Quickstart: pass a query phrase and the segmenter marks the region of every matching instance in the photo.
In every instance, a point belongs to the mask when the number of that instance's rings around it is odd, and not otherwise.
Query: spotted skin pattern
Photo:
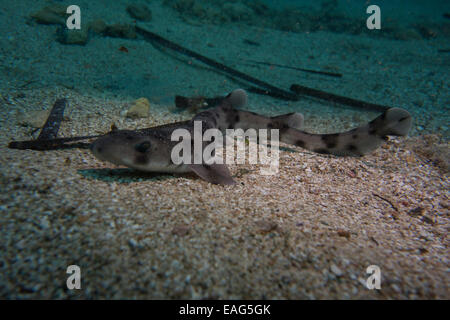
[[[399,108],[391,108],[370,122],[360,127],[345,132],[329,134],[313,134],[301,130],[303,123],[303,116],[297,113],[293,113],[272,117],[268,117],[251,112],[236,109],[244,106],[247,101],[247,93],[240,88],[232,92],[215,108],[198,113],[192,120],[138,131],[122,130],[115,130],[95,141],[91,146],[92,152],[98,159],[144,171],[173,173],[194,172],[203,179],[212,183],[222,184],[226,185],[235,183],[230,174],[226,165],[213,165],[201,164],[197,165],[181,164],[173,164],[171,157],[171,150],[179,141],[171,141],[173,130],[182,128],[187,130],[193,135],[194,121],[201,121],[203,132],[211,128],[215,128],[225,134],[227,129],[275,129],[279,129],[279,137],[281,142],[297,146],[317,153],[341,156],[362,156],[373,151],[387,141],[389,135],[396,136],[406,136],[411,128],[412,118],[406,110]]]

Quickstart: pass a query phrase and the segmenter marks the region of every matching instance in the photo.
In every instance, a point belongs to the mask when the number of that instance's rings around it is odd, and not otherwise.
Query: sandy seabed
[[[16,113],[16,104],[34,105],[27,97],[20,97],[1,107],[0,199],[1,263],[0,295],[4,298],[160,298],[324,299],[449,298],[448,266],[449,194],[448,170],[443,157],[433,153],[434,147],[448,154],[448,144],[439,142],[437,136],[395,138],[373,153],[361,158],[342,158],[318,155],[295,147],[281,150],[279,174],[262,177],[258,165],[231,165],[230,169],[238,184],[234,186],[212,185],[192,175],[144,174],[102,163],[95,159],[89,150],[77,149],[40,152],[8,149],[6,145],[13,137],[30,138],[32,129],[19,125],[21,114]],[[119,116],[126,102],[111,98],[100,99],[63,89],[29,93],[32,100],[40,97],[65,96],[71,101],[59,135],[66,136],[107,132],[112,122],[122,128],[138,128],[190,118],[187,112],[174,114],[168,106],[148,119],[132,120]],[[66,288],[66,268],[73,264],[80,266],[82,273],[82,290],[71,291]],[[371,265],[380,266],[382,276],[382,290],[368,290],[365,286],[366,268]],[[305,126],[320,128],[320,124],[312,122]]]

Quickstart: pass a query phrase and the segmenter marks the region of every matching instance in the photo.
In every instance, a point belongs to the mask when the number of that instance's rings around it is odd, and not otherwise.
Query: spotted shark
[[[296,113],[292,113],[271,117],[264,116],[256,113],[237,109],[244,107],[247,102],[247,93],[240,88],[227,95],[216,107],[199,113],[190,120],[137,131],[125,130],[114,130],[91,143],[91,150],[95,157],[100,160],[142,171],[153,172],[180,173],[193,172],[203,179],[213,184],[230,185],[235,183],[226,164],[208,164],[204,163],[196,164],[175,164],[172,160],[171,153],[172,149],[178,142],[171,139],[174,130],[182,128],[192,132],[194,127],[194,121],[200,121],[202,125],[202,130],[214,128],[225,134],[227,129],[279,129],[279,141],[322,154],[329,154],[339,156],[355,156],[359,157],[372,152],[388,140],[388,136],[406,136],[411,128],[412,118],[408,111],[400,108],[390,108],[373,120],[364,125],[345,132],[329,134],[316,134],[303,131],[303,115]]]

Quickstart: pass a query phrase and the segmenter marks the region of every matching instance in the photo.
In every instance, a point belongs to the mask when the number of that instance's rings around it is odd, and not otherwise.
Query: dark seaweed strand
[[[338,77],[338,78],[342,77],[342,74],[338,73],[328,72],[324,71],[320,71],[290,66],[273,63],[251,60],[246,60],[252,63],[249,64],[252,65],[262,65],[275,66],[277,67],[289,69],[316,74],[319,74],[334,77]]]
[[[28,149],[45,151],[46,150],[51,150],[62,149],[69,145],[68,143],[78,141],[101,137],[103,135],[96,135],[92,136],[83,136],[62,138],[50,139],[41,139],[21,141],[13,141],[9,143],[8,147],[12,149],[18,149],[23,150]]]
[[[334,94],[303,86],[297,84],[293,84],[289,89],[299,94],[302,94],[329,101],[354,107],[358,107],[358,108],[384,112],[392,107],[370,103]]]
[[[183,54],[191,57],[208,65],[228,74],[255,84],[265,88],[269,91],[271,91],[284,99],[296,101],[298,100],[298,96],[290,92],[274,86],[268,83],[250,76],[241,72],[231,68],[213,60],[181,46],[162,37],[154,33],[144,29],[136,25],[136,31],[143,36],[147,40],[151,41],[155,41],[164,46],[171,49]]]
[[[256,87],[252,86],[253,87],[247,87],[246,90],[250,92],[263,95],[267,95],[271,96],[275,98],[282,99],[284,99],[284,97],[272,91],[270,91]]]
[[[8,147],[12,149],[26,150],[27,149],[43,151],[50,150],[54,150],[72,148],[87,148],[89,145],[89,143],[70,143],[72,142],[97,138],[104,136],[105,135],[93,135],[89,136],[81,136],[61,138],[51,139],[47,139],[19,141],[13,141],[9,143]],[[161,125],[154,127],[139,129],[135,131],[145,134],[154,130],[165,128],[170,128],[172,127],[185,125],[189,123],[189,120],[185,121],[178,122]],[[120,130],[114,131],[116,132]]]
[[[64,110],[67,104],[67,100],[65,98],[56,100],[52,108],[48,118],[41,131],[37,139],[38,140],[43,140],[56,139],[58,131],[60,127],[61,122],[63,118]]]

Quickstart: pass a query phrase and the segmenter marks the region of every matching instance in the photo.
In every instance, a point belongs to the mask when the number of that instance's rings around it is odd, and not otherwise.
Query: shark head
[[[203,179],[212,183],[226,185],[231,185],[235,183],[226,165],[222,164],[213,164],[209,165],[203,164],[183,164],[177,165],[172,162],[170,156],[171,146],[167,141],[156,134],[148,134],[144,135],[133,131],[123,130],[119,131],[114,131],[98,139],[91,144],[91,150],[95,157],[100,160],[112,163],[116,165],[128,167],[143,171],[154,172],[185,172],[192,171]]]
[[[91,150],[95,157],[103,161],[107,161],[117,165],[121,165],[144,171],[163,171],[169,164],[167,156],[163,151],[168,149],[162,145],[166,142],[156,137],[148,134],[146,135],[140,134],[134,131],[124,130],[113,131],[113,132],[98,139],[91,144]]]

